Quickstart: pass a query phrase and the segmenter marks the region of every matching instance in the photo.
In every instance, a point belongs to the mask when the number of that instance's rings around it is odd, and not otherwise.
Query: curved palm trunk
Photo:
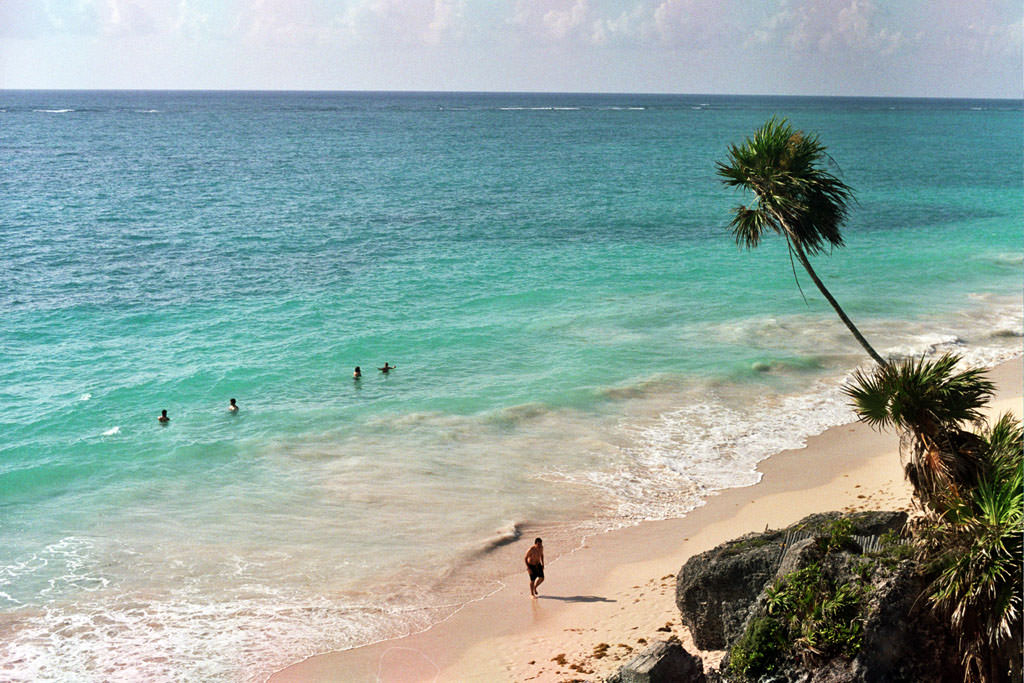
[[[819,290],[831,305],[841,320],[864,349],[879,365],[885,367],[889,364],[877,353],[846,314],[816,274],[799,242],[793,241],[791,244],[799,260]]]

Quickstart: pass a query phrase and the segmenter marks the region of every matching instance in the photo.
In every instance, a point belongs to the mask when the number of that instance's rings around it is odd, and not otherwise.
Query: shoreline
[[[315,655],[269,676],[272,682],[364,680],[391,681],[523,681],[602,680],[653,640],[678,635],[687,649],[714,663],[722,654],[696,651],[680,621],[674,598],[675,576],[687,558],[747,533],[786,526],[811,513],[834,510],[911,509],[911,491],[903,476],[896,433],[876,432],[860,422],[836,426],[808,439],[804,448],[783,451],[762,461],[757,469],[763,475],[757,485],[720,491],[683,518],[641,523],[586,538],[580,546],[549,562],[538,600],[530,600],[525,571],[510,576],[502,588],[465,605],[447,619],[420,632],[343,651]],[[987,412],[997,414],[1010,410],[1021,417],[1021,356],[988,369],[998,389]],[[523,553],[532,539],[521,540]]]

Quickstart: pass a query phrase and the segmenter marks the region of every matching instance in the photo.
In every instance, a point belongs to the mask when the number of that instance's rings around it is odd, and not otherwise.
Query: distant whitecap
[[[112,436],[120,433],[120,426],[115,426],[103,432],[103,436]]]
[[[87,392],[79,396],[79,400],[82,401],[87,401],[91,399],[92,398],[92,394]]]

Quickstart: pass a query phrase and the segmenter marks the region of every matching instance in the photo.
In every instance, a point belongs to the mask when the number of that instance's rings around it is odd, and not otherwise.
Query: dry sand
[[[648,523],[592,537],[580,548],[549,562],[539,600],[530,599],[526,574],[512,576],[504,589],[466,606],[450,618],[420,633],[347,651],[316,656],[281,671],[270,679],[276,683],[318,681],[487,681],[600,681],[652,641],[675,634],[691,652],[697,652],[681,623],[674,599],[675,574],[689,557],[744,534],[788,525],[811,513],[835,510],[910,510],[911,492],[903,477],[895,434],[877,433],[860,423],[835,427],[809,440],[805,448],[782,452],[761,463],[762,481],[754,486],[722,492],[682,519]],[[989,374],[1000,389],[989,413],[1022,412],[1022,367],[1020,358],[994,368]],[[704,653],[706,662],[716,663],[722,653]],[[532,539],[523,541],[523,554]]]

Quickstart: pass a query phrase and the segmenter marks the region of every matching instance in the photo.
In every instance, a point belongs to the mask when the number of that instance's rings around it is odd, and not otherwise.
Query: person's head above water
[[[233,412],[238,410],[238,407],[236,403],[236,399],[235,398],[231,398],[230,397],[228,410]]]

